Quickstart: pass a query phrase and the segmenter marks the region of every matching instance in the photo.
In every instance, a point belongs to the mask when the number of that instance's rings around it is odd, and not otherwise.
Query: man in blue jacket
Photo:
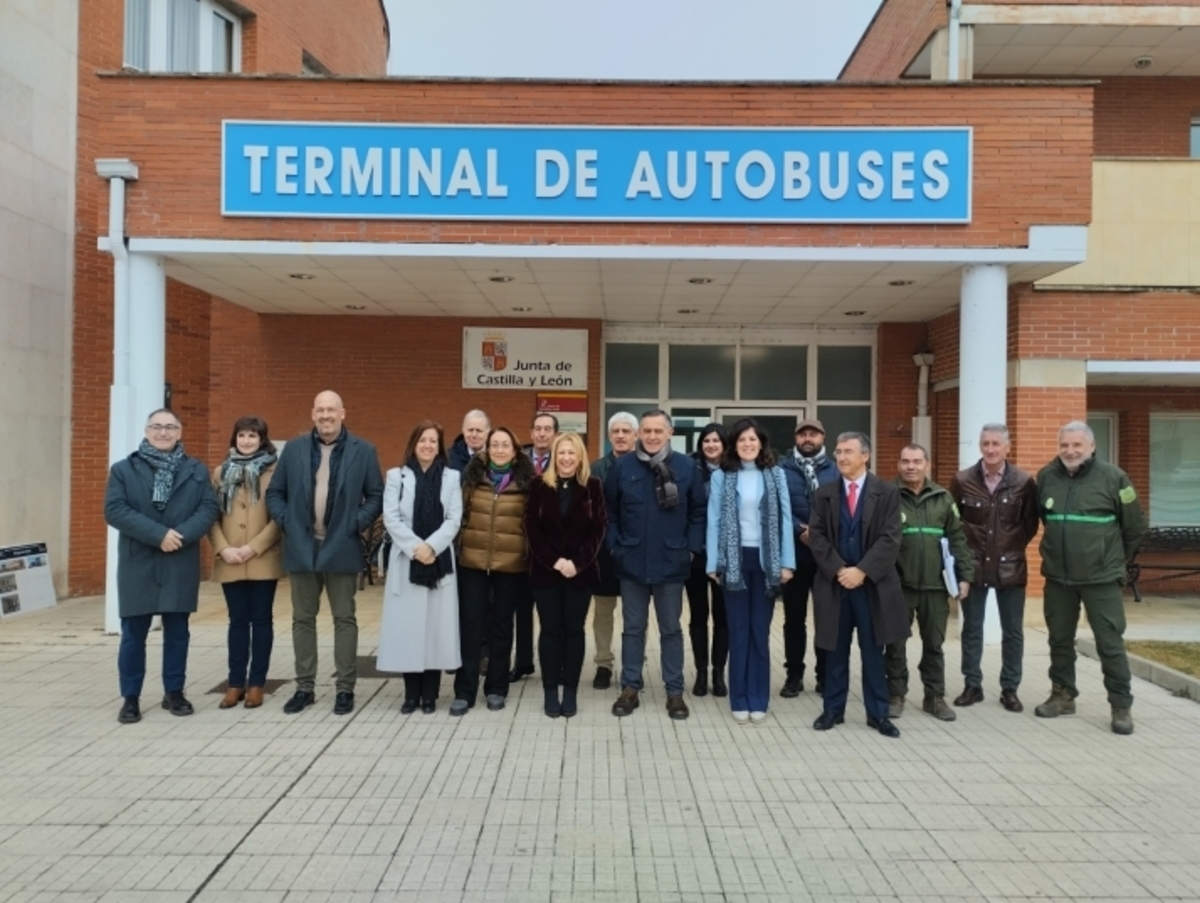
[[[614,460],[605,484],[609,520],[606,541],[621,588],[623,618],[621,692],[612,709],[614,716],[628,716],[639,704],[650,601],[653,596],[661,643],[661,667],[668,696],[667,709],[670,718],[683,721],[690,714],[683,697],[684,642],[680,623],[683,588],[690,571],[692,556],[703,552],[706,509],[705,488],[693,458],[671,450],[672,421],[666,412],[652,409],[640,417],[639,438],[632,452]]]
[[[809,546],[809,520],[813,496],[820,487],[836,481],[839,473],[835,462],[827,456],[824,445],[825,431],[819,419],[805,419],[799,425],[794,434],[795,447],[792,454],[781,458],[779,464],[787,480],[795,533],[796,565],[794,578],[783,585],[784,623],[783,627],[786,677],[780,696],[793,699],[802,692],[807,640],[806,622],[809,596],[818,569]],[[816,693],[823,693],[826,651],[815,647],[815,669]]]

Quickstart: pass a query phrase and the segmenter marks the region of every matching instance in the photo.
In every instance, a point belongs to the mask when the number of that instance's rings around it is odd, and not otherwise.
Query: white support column
[[[962,272],[960,316],[959,399],[959,469],[976,464],[979,457],[978,443],[981,426],[990,422],[1004,423],[1006,419],[1007,395],[1007,328],[1008,294],[1007,266],[991,264],[965,267]],[[989,592],[984,627],[984,644],[999,644],[1001,637],[1000,623],[994,592]]]
[[[133,447],[129,440],[136,427],[136,403],[130,382],[130,292],[129,259],[124,231],[126,181],[135,181],[138,177],[137,166],[125,158],[96,159],[96,174],[110,183],[109,234],[101,240],[101,248],[112,254],[114,259],[113,340],[113,380],[110,390],[109,445],[108,458],[109,466],[129,454]],[[118,532],[110,527],[107,531],[105,633],[114,634],[120,631],[118,608],[116,572]]]
[[[129,381],[135,403],[134,434],[130,436],[129,451],[135,448],[142,438],[144,422],[150,412],[163,406],[165,386],[166,304],[166,280],[164,263],[161,258],[148,254],[134,253],[129,256],[130,304]]]

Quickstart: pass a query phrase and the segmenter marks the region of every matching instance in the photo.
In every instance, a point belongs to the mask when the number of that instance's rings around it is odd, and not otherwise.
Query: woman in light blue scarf
[[[713,473],[709,494],[707,524],[707,573],[724,588],[729,632],[729,698],[734,719],[740,723],[760,723],[766,719],[770,688],[769,630],[775,602],[783,584],[792,578],[796,560],[790,502],[784,475],[775,464],[766,433],[752,419],[744,419],[733,425],[721,469]]]

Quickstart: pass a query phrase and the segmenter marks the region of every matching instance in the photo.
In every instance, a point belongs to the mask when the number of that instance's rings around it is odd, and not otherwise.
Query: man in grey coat
[[[193,714],[193,707],[184,695],[189,638],[188,618],[197,608],[200,577],[200,542],[221,512],[205,465],[186,455],[180,440],[183,427],[173,412],[163,409],[150,414],[139,450],[113,465],[108,476],[104,509],[106,523],[119,532],[117,581],[121,634],[118,667],[123,704],[117,719],[124,724],[141,721],[140,697],[146,670],[146,639],[155,615],[161,616],[163,631],[162,675],[165,695],[161,706],[179,717]]]
[[[335,714],[349,714],[354,708],[358,632],[355,607],[356,579],[364,564],[361,533],[372,525],[381,512],[384,487],[375,446],[349,433],[344,426],[345,407],[338,393],[326,390],[316,396],[312,414],[314,430],[285,444],[266,496],[269,512],[284,532],[284,566],[290,577],[293,611],[293,635],[297,690],[284,707],[285,714],[296,714],[315,702],[315,682],[318,664],[316,622],[322,589],[327,593],[334,622],[334,653],[336,673]]]

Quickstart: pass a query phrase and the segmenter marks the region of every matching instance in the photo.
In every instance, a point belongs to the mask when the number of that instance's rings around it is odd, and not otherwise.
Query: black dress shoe
[[[420,707],[423,714],[432,714],[436,712],[436,700],[422,700]]]
[[[868,716],[867,719],[867,726],[876,730],[885,737],[896,738],[900,738],[900,731],[888,718],[878,719]]]
[[[984,693],[980,687],[967,686],[959,696],[953,701],[953,705],[957,707],[964,707],[969,706],[984,700]]]
[[[514,667],[509,674],[509,683],[515,683],[535,673],[534,667],[530,666],[524,667]]]
[[[694,696],[701,697],[708,695],[709,689],[706,669],[699,669],[692,691]]]
[[[189,716],[194,713],[194,709],[191,703],[187,700],[182,691],[173,691],[165,694],[162,703],[162,708],[168,710],[172,715],[179,716]]]
[[[1010,712],[1019,713],[1023,711],[1023,706],[1015,690],[1011,689],[1002,690],[1000,701],[1004,708]]]
[[[600,665],[597,669],[592,685],[594,689],[603,690],[610,689],[613,675],[612,669]]]
[[[139,698],[135,696],[124,697],[124,701],[118,716],[118,721],[123,724],[130,724],[139,722],[141,718],[140,705]]]
[[[345,691],[336,693],[335,704],[333,711],[335,715],[343,715],[351,713],[354,708],[354,692]]]
[[[821,731],[831,730],[836,726],[844,723],[844,715],[840,714],[834,715],[827,712],[822,712],[814,722],[812,727],[816,730]]]
[[[419,706],[418,700],[414,699],[405,699],[400,709],[400,714],[405,715],[409,715],[415,712]]]
[[[795,698],[802,692],[803,688],[802,678],[798,677],[788,677],[784,683],[780,693],[781,697],[786,698]]]
[[[723,698],[728,696],[728,689],[723,670],[714,669],[712,676],[712,693],[715,697],[719,697]]]
[[[295,714],[300,712],[305,708],[315,703],[315,694],[310,691],[297,690],[294,694],[284,705],[283,710],[284,714]]]

